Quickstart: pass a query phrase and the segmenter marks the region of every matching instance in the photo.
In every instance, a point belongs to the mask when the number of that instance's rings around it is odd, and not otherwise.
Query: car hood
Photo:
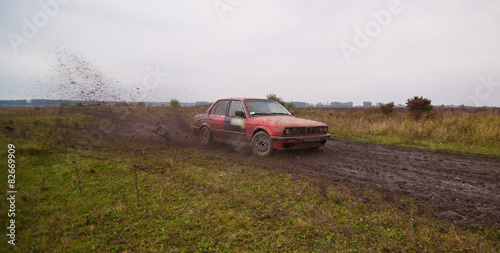
[[[260,117],[255,117],[252,119],[258,122],[267,123],[275,125],[281,125],[287,127],[309,127],[322,126],[326,126],[326,124],[319,122],[316,121],[299,118],[297,118],[293,116],[258,116]]]

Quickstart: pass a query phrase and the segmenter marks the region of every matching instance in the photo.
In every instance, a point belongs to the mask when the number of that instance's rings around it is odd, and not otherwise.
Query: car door
[[[220,100],[213,106],[209,113],[208,120],[208,122],[212,131],[212,135],[217,138],[223,138],[225,137],[224,126],[224,122],[226,115],[229,102],[228,100]]]
[[[224,121],[224,128],[226,133],[226,138],[229,138],[233,140],[241,141],[245,140],[246,130],[246,116],[242,117],[236,115],[236,111],[240,111],[245,112],[243,104],[240,100],[231,100],[229,106],[228,113]]]

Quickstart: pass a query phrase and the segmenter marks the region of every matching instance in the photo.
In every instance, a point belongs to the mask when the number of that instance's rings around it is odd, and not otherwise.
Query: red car
[[[308,120],[295,117],[279,103],[273,100],[261,99],[237,98],[219,100],[210,106],[204,114],[199,114],[194,117],[194,124],[193,129],[199,133],[200,138],[202,145],[208,145],[211,141],[232,142],[242,142],[251,143],[253,151],[257,156],[263,157],[270,156],[274,150],[299,149],[316,149],[324,145],[330,137],[327,125],[316,121]]]

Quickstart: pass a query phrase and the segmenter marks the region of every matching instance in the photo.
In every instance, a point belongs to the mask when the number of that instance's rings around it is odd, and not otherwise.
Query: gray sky
[[[320,102],[351,101],[359,105],[364,101],[405,103],[406,99],[415,96],[423,96],[432,100],[434,105],[453,104],[500,106],[500,1],[488,0],[467,1],[463,0],[422,1],[402,0],[343,1],[327,0],[288,1],[282,0],[153,0],[149,1],[127,0],[66,0],[14,1],[0,0],[0,7],[0,88],[0,99],[62,98],[67,99],[89,98],[96,87],[100,90],[94,99],[153,101],[169,101],[172,97],[184,101],[211,101],[225,97],[264,97],[269,93],[274,93],[288,101]],[[58,62],[67,68],[62,70]]]

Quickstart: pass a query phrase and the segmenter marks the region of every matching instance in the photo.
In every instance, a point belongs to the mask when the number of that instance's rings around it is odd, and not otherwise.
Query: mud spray
[[[82,131],[86,139],[79,141],[78,149],[82,154],[82,150],[89,151],[94,147],[100,145],[103,140],[115,140],[124,139],[138,141],[151,141],[177,145],[194,145],[198,139],[191,132],[190,124],[184,121],[176,108],[166,108],[160,109],[147,107],[139,108],[135,106],[136,102],[147,100],[139,85],[126,89],[125,85],[93,64],[81,54],[58,47],[49,51],[47,62],[51,68],[50,83],[47,93],[49,98],[77,101],[85,105],[92,105],[95,109],[91,110],[81,107],[71,107],[79,113],[88,114],[98,119],[95,129],[87,129]],[[155,117],[147,117],[143,114],[155,114]],[[130,83],[135,81],[130,77]],[[61,107],[61,111],[67,109]]]

